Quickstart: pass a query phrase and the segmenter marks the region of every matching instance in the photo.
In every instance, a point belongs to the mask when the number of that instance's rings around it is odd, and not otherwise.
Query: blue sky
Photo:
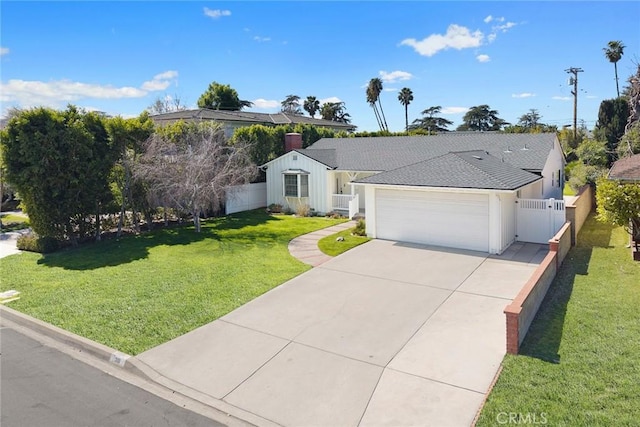
[[[343,101],[358,130],[378,130],[374,114],[366,101],[365,86],[372,77],[381,77],[385,90],[380,99],[391,131],[404,130],[404,109],[396,97],[400,88],[409,87],[415,95],[409,107],[409,122],[419,117],[422,110],[439,104],[445,117],[460,125],[464,112],[471,106],[487,104],[512,124],[532,108],[537,109],[543,122],[560,126],[573,122],[573,98],[566,68],[582,67],[579,77],[578,117],[589,129],[594,126],[600,101],[616,97],[613,65],[604,56],[603,49],[610,40],[621,40],[627,48],[618,66],[621,91],[640,60],[640,2],[518,2],[428,2],[294,1],[178,2],[53,2],[3,1],[0,7],[1,21],[0,46],[1,84],[0,97],[2,116],[11,107],[49,106],[63,109],[67,103],[126,117],[138,115],[159,97],[178,96],[185,105],[194,106],[211,81],[232,85],[243,99],[255,102],[252,111],[276,112],[286,95],[315,96],[320,100]]]

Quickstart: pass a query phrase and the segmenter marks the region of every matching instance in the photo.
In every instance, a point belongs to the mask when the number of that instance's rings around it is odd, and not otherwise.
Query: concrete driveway
[[[546,253],[545,246],[515,243],[500,258],[481,253],[373,240],[323,264],[289,281],[216,321],[139,355],[135,358],[173,384],[179,384],[185,393],[212,399],[228,412],[251,415],[253,423],[292,426],[427,426],[467,426],[471,424],[505,353],[505,323],[503,309],[514,298]]]

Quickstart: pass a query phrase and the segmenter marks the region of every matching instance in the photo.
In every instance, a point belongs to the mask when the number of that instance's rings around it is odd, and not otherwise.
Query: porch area
[[[348,216],[348,218],[353,219],[355,215],[360,215],[364,216],[364,209],[361,210],[359,206],[360,206],[359,194],[331,194],[331,207],[332,211],[335,211]]]

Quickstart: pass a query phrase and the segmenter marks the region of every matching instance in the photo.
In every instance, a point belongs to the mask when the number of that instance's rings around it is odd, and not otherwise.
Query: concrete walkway
[[[318,246],[318,241],[322,238],[356,226],[356,221],[349,221],[344,223],[326,228],[297,237],[290,241],[288,248],[292,256],[309,265],[316,267],[332,259],[332,257],[321,252]]]
[[[307,260],[319,265],[217,320],[130,359],[132,364],[161,384],[257,425],[302,426],[407,426],[411,425],[470,426],[505,354],[505,323],[503,310],[517,294],[547,252],[546,246],[516,243],[503,256],[378,240],[373,240],[336,257],[325,261],[304,251]]]

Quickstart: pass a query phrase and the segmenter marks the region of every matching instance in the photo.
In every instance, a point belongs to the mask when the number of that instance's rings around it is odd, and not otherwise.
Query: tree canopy
[[[597,216],[598,220],[618,226],[624,227],[627,232],[631,233],[630,223],[633,224],[633,229],[640,234],[640,184],[636,183],[622,183],[602,177],[597,182],[596,188]],[[639,234],[636,238],[640,238]]]
[[[608,164],[612,163],[617,158],[617,148],[620,138],[624,135],[627,122],[629,115],[629,104],[624,98],[620,97],[615,99],[603,100],[600,105],[598,113],[598,120],[595,127],[595,133],[597,138],[606,141],[607,146]]]
[[[350,123],[351,119],[350,114],[346,112],[346,108],[344,102],[327,102],[322,105],[320,112],[322,119],[344,123]]]
[[[421,113],[424,117],[414,120],[409,127],[409,130],[425,130],[429,132],[444,132],[449,131],[448,126],[452,126],[453,122],[447,119],[438,116],[442,110],[442,106],[432,106],[422,111]]]
[[[203,108],[217,110],[223,110],[238,111],[253,105],[250,101],[240,100],[239,96],[236,90],[229,85],[221,84],[214,81],[210,84],[205,92],[199,97],[197,104],[199,108]]]
[[[497,116],[499,111],[490,109],[488,105],[484,104],[482,105],[471,107],[463,117],[463,123],[456,129],[459,131],[499,131],[504,126],[510,124]]]
[[[157,203],[192,215],[196,231],[200,233],[200,216],[208,211],[217,212],[222,205],[229,187],[249,183],[257,172],[257,166],[251,161],[246,144],[240,143],[228,145],[223,130],[219,126],[208,123],[182,125],[176,132],[157,132],[149,139],[139,163],[135,164],[134,175],[148,185],[150,194]]]
[[[36,108],[22,111],[10,120],[2,136],[3,151],[8,181],[14,184],[29,215],[32,228],[39,236],[70,240],[74,245],[77,240],[97,231],[99,236],[99,219],[101,214],[114,209],[113,198],[109,184],[109,177],[114,164],[120,156],[121,146],[109,136],[102,117],[95,113],[87,113],[70,105],[65,111],[57,111],[46,108]],[[88,218],[94,214],[94,222]]]

